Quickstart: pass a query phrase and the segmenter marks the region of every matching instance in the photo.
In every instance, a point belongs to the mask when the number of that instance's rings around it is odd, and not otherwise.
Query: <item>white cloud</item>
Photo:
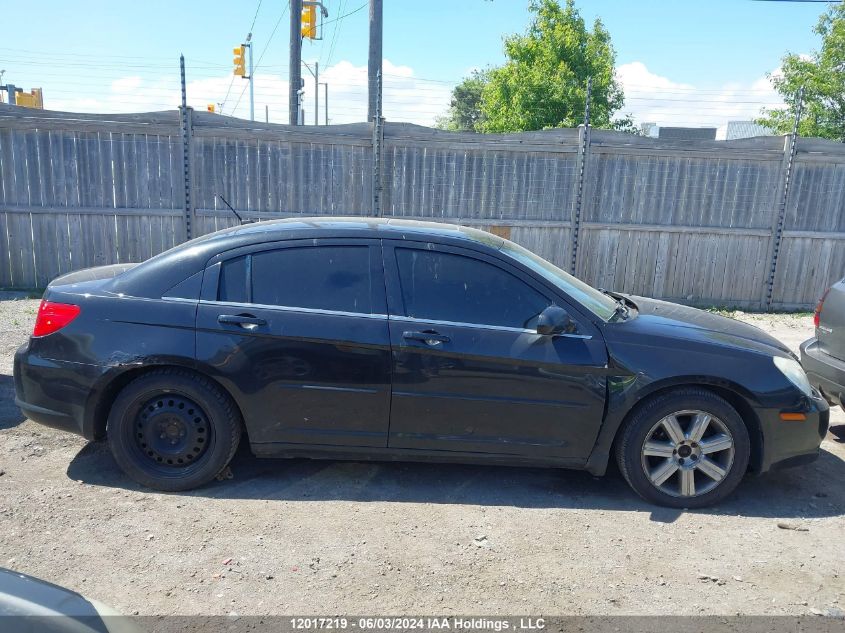
[[[652,122],[665,126],[679,125],[719,128],[718,137],[722,138],[728,121],[754,119],[763,106],[774,107],[782,103],[767,77],[762,77],[749,84],[727,83],[717,88],[701,88],[690,82],[679,81],[651,72],[644,63],[636,61],[618,66],[617,77],[625,92],[626,102],[620,114],[631,114],[637,123]],[[176,109],[181,100],[178,73],[148,76],[127,75],[112,82],[101,92],[90,90],[61,99],[52,98],[49,87],[45,85],[47,106],[52,109],[82,112],[138,112]],[[384,115],[388,121],[405,121],[432,126],[436,117],[447,112],[453,83],[419,78],[412,67],[383,60]],[[367,118],[367,65],[357,66],[348,61],[341,61],[321,70],[320,82],[328,82],[329,123],[361,122]],[[221,75],[188,80],[187,101],[194,108],[204,110],[208,104],[218,105],[226,96],[222,114],[249,118],[248,81],[228,74]],[[288,83],[286,75],[258,70],[255,77],[255,118],[263,122],[267,106],[271,122],[286,123],[288,118]],[[305,88],[303,103],[306,124],[312,124],[314,119],[314,80],[304,68]],[[320,124],[324,122],[324,90],[320,88]]]
[[[140,112],[176,109],[181,101],[181,92],[176,73],[167,76],[153,77],[126,76],[111,82],[107,90],[100,92],[89,91],[83,95],[57,99],[50,96],[49,87],[44,86],[49,109],[82,112]],[[453,84],[417,78],[413,68],[383,60],[383,114],[389,121],[407,121],[424,125],[433,125],[436,116],[446,113]],[[356,66],[348,61],[341,61],[320,71],[320,83],[328,82],[329,123],[344,123],[365,121],[367,112],[367,65]],[[217,111],[221,112],[219,104],[225,100],[222,114],[249,119],[249,93],[247,80],[229,74],[189,80],[186,91],[188,104],[204,111],[209,104],[215,104]],[[288,119],[288,80],[284,75],[259,71],[254,74],[255,119],[265,120],[265,105],[268,109],[270,122],[286,123]],[[314,119],[314,79],[304,67],[305,89],[303,103],[306,124],[312,124]],[[320,87],[320,124],[325,120],[324,88]]]
[[[129,76],[113,81],[111,85],[111,89],[113,93],[129,93],[135,91],[141,86],[142,78],[138,76]]]
[[[385,58],[383,65],[383,114],[388,121],[404,121],[425,125],[433,125],[436,116],[444,114],[448,107],[453,84],[418,78],[412,67],[394,64]],[[365,121],[367,113],[367,67],[354,65],[347,61],[341,61],[320,73],[320,81],[329,83],[329,123],[344,123]],[[306,90],[303,106],[306,111],[306,121],[313,120],[313,101],[314,91],[313,80],[306,70]],[[324,93],[320,91],[321,110],[320,120],[323,121]]]
[[[751,120],[759,116],[761,108],[782,106],[782,101],[767,77],[762,77],[749,84],[727,83],[718,88],[701,89],[690,83],[678,82],[651,72],[642,62],[633,62],[617,67],[617,78],[624,90],[626,99],[622,113],[631,114],[637,123],[652,122],[662,126],[718,127],[717,138],[724,138],[728,121],[738,121]]]

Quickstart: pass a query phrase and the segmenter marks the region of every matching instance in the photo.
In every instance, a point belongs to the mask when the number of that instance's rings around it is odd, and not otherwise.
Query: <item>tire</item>
[[[639,408],[627,422],[616,446],[617,461],[624,478],[635,492],[651,503],[674,508],[699,508],[717,503],[733,492],[747,470],[750,454],[750,441],[747,427],[737,412],[727,401],[710,391],[699,388],[682,388],[655,396]]]
[[[242,419],[232,400],[222,389],[207,378],[180,369],[166,368],[149,372],[132,381],[118,395],[111,409],[107,423],[108,444],[118,465],[129,477],[146,487],[171,492],[193,489],[209,482],[225,468],[235,453],[241,437]]]

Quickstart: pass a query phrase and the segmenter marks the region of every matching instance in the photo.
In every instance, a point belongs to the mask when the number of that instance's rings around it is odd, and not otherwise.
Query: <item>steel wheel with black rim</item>
[[[721,397],[704,389],[684,389],[659,395],[638,409],[623,430],[617,446],[617,458],[622,472],[629,484],[644,498],[658,504],[684,508],[705,506],[722,499],[734,489],[747,469],[750,451],[750,444],[747,428],[735,409]]]
[[[108,422],[108,435],[110,447],[119,466],[138,483],[159,490],[176,491],[194,488],[210,481],[226,466],[236,450],[241,434],[240,416],[229,396],[207,378],[180,369],[163,369],[150,372],[133,381],[120,392],[112,408]]]

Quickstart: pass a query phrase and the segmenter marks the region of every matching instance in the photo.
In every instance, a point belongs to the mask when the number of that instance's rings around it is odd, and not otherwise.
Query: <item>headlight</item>
[[[777,357],[773,357],[774,364],[790,382],[794,385],[803,393],[808,396],[812,396],[812,388],[804,371],[799,362],[791,358]]]

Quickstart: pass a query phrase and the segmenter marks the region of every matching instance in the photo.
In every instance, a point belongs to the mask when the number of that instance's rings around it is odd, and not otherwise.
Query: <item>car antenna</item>
[[[215,194],[217,198],[219,198],[231,211],[237,218],[240,224],[242,225],[250,222],[248,221],[245,222],[241,215],[235,210],[221,194]]]

